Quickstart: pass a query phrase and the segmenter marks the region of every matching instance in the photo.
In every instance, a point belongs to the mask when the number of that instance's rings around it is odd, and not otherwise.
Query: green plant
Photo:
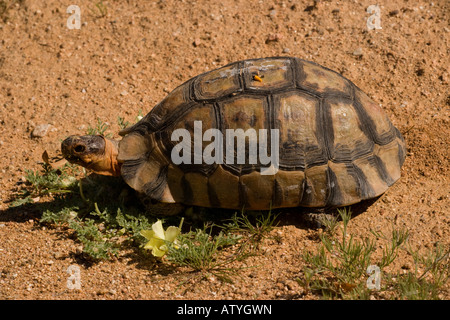
[[[25,170],[25,187],[20,190],[20,196],[15,199],[11,204],[10,207],[16,207],[24,204],[33,202],[32,198],[36,197],[40,197],[45,195],[67,193],[73,192],[73,191],[77,184],[77,179],[68,172],[74,171],[74,167],[68,163],[61,169],[57,170],[53,169],[49,164],[43,163],[42,166],[42,170]]]
[[[232,263],[243,258],[244,254],[238,250],[229,252],[226,256],[223,251],[226,248],[236,245],[241,237],[236,235],[226,234],[219,232],[219,234],[212,236],[210,232],[206,232],[206,229],[202,230],[198,230],[180,234],[177,239],[178,241],[177,245],[170,244],[167,256],[167,260],[178,266],[187,267],[203,275],[212,274],[225,281],[231,282],[231,276],[237,272],[238,268],[230,266]]]
[[[94,7],[95,6],[97,10],[91,8],[90,10],[92,14],[96,16],[98,18],[102,18],[106,16],[108,11],[107,6],[102,2],[104,1],[98,1],[94,3]]]
[[[69,188],[76,184],[77,179],[73,176],[69,176],[64,168],[59,172],[53,169],[48,165],[44,163],[44,173],[42,174],[38,171],[26,170],[25,180],[30,183],[32,190],[32,194],[41,196],[52,193],[62,193],[71,192]]]
[[[235,233],[239,233],[248,235],[247,239],[252,245],[257,246],[265,236],[271,232],[276,226],[276,220],[279,214],[273,214],[271,210],[266,212],[257,213],[253,215],[249,212],[241,211],[240,216],[236,213],[229,219],[229,223],[225,224],[222,228],[228,232]]]
[[[82,213],[79,207],[71,207],[63,208],[58,211],[47,210],[43,212],[40,222],[43,223],[60,225],[65,224],[74,231],[75,238],[83,244],[83,252],[95,260],[108,259],[118,254],[120,238],[123,236],[127,239],[134,240],[138,243],[142,243],[141,231],[148,228],[151,224],[146,216],[142,214],[124,214],[120,208],[116,208],[116,212],[112,212],[106,208],[102,211],[98,207],[97,203],[94,203],[95,209],[87,213]]]
[[[385,242],[379,259],[375,262],[372,256],[375,251],[375,243],[373,239],[366,238],[358,241],[346,231],[351,217],[351,210],[337,210],[342,220],[341,236],[337,235],[338,228],[332,222],[331,227],[333,231],[327,230],[320,235],[320,244],[316,253],[306,252],[302,254],[303,259],[307,265],[303,268],[303,277],[296,280],[304,287],[306,292],[312,292],[320,294],[323,298],[362,299],[368,299],[372,297],[378,297],[396,299],[439,299],[439,294],[444,286],[448,282],[450,274],[449,258],[450,250],[438,244],[428,253],[422,254],[409,248],[405,250],[413,258],[415,267],[413,272],[404,273],[404,269],[397,272],[388,272],[387,267],[392,265],[399,255],[399,250],[408,244],[409,234],[407,230],[393,228],[389,237],[380,232],[371,231],[372,235]],[[375,290],[368,287],[368,266],[378,268],[379,277],[382,273],[383,284]]]
[[[40,221],[42,223],[54,224],[61,225],[67,223],[71,220],[77,217],[79,208],[77,207],[66,207],[57,212],[50,210],[45,210],[42,215]]]
[[[409,232],[406,230],[399,230],[393,229],[391,238],[389,240],[386,236],[379,232],[371,231],[377,238],[381,238],[385,240],[390,242],[389,245],[385,246],[383,252],[381,260],[379,263],[379,267],[382,269],[390,264],[397,258],[398,254],[398,250],[407,240],[409,236]]]
[[[130,125],[129,121],[125,121],[124,117],[118,116],[118,125],[120,129],[124,129]]]
[[[118,117],[118,124],[120,129],[124,129],[130,125],[130,122],[125,120],[123,117],[119,116]],[[142,120],[143,117],[142,110],[139,110],[138,114],[135,119],[135,123],[136,123],[141,120]]]
[[[336,226],[334,222],[330,224],[333,230],[328,230],[320,235],[321,245],[317,253],[305,252],[302,256],[307,265],[303,270],[305,277],[303,281],[299,280],[303,285],[307,291],[311,290],[319,293],[328,298],[361,298],[368,297],[369,291],[366,285],[367,271],[368,267],[373,264],[372,255],[375,250],[375,244],[374,240],[367,237],[362,240],[356,240],[353,235],[349,235],[347,230],[351,217],[351,209],[338,209],[338,213],[342,220],[341,237],[337,237],[336,232]],[[391,264],[397,256],[397,252],[401,245],[404,244],[408,237],[408,232],[393,230],[390,245],[387,246],[383,252],[380,262],[376,264],[381,270]]]
[[[77,238],[83,245],[83,252],[87,254],[91,258],[97,260],[109,259],[113,256],[117,256],[119,251],[119,247],[114,241],[110,241],[103,231],[101,232],[98,225],[95,220],[91,219],[84,219],[84,222],[77,219],[73,219],[69,221],[69,228],[73,229],[77,236]]]
[[[399,298],[411,300],[431,300],[439,299],[439,294],[442,288],[448,281],[450,277],[450,266],[449,261],[450,249],[446,248],[441,244],[437,244],[434,248],[422,255],[415,251],[409,249],[410,254],[413,256],[414,263],[415,265],[414,272],[410,272],[405,275],[399,275],[397,278],[397,283],[392,284],[397,288]],[[423,270],[420,274],[418,271],[419,267]]]
[[[105,134],[105,133],[109,128],[109,124],[101,121],[100,119],[97,119],[97,122],[95,127],[89,126],[86,133],[88,134],[86,135],[101,135],[109,137],[113,136],[110,134],[112,133]]]

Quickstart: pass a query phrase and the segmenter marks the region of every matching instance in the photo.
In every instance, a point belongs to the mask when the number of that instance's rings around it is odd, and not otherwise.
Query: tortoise
[[[401,134],[378,105],[353,83],[336,72],[315,63],[292,57],[271,57],[238,61],[199,75],[178,86],[137,123],[118,132],[123,137],[119,142],[100,136],[71,136],[62,142],[61,151],[67,160],[104,175],[121,176],[127,184],[137,191],[146,203],[174,204],[214,208],[260,210],[299,207],[318,208],[343,207],[380,196],[400,178],[401,167],[405,159],[405,142]],[[256,145],[259,149],[259,157],[255,149]]]

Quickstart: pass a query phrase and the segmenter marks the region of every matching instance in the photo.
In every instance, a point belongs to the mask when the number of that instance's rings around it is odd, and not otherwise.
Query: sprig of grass
[[[117,121],[118,121],[118,125],[121,130],[124,129],[130,125],[130,122],[129,121],[125,121],[124,117],[118,116]]]
[[[419,254],[419,252],[408,249],[409,253],[413,256],[414,263],[415,265],[414,272],[410,272],[405,275],[398,275],[396,284],[393,281],[393,286],[397,288],[399,298],[411,300],[434,300],[439,299],[439,294],[442,288],[450,279],[450,265],[449,261],[450,249],[438,243],[436,246],[424,254]],[[423,271],[421,274],[418,271],[420,267]]]
[[[341,237],[337,237],[336,232],[336,223],[334,220],[329,223],[333,231],[328,230],[320,235],[321,245],[317,253],[305,252],[302,256],[307,265],[304,269],[305,279],[298,281],[303,284],[307,292],[311,290],[319,293],[325,297],[332,298],[360,298],[367,297],[370,291],[366,287],[366,272],[370,264],[374,264],[372,256],[375,250],[375,244],[374,240],[367,237],[362,240],[356,240],[353,235],[348,235],[348,224],[351,218],[351,209],[338,209],[339,216],[342,220]],[[406,242],[409,232],[393,230],[390,245],[385,248],[380,261],[376,265],[382,270],[393,262],[397,256],[398,249]]]
[[[409,248],[407,252],[413,257],[415,268],[414,272],[403,273],[403,272],[392,273],[386,271],[388,266],[392,265],[399,255],[399,250],[408,244],[409,234],[407,230],[393,228],[389,237],[379,232],[370,231],[373,236],[386,242],[381,253],[381,257],[375,262],[372,256],[375,251],[375,244],[374,239],[366,238],[362,240],[357,240],[348,233],[347,229],[351,216],[350,210],[337,210],[342,220],[341,231],[342,235],[338,237],[337,232],[338,223],[333,220],[330,224],[331,230],[326,230],[320,236],[320,245],[316,253],[304,252],[302,257],[306,264],[303,270],[304,277],[296,280],[304,287],[306,293],[311,291],[320,294],[323,298],[362,299],[368,299],[372,296],[377,297],[397,299],[438,299],[443,286],[449,279],[450,269],[448,261],[450,250],[438,244],[430,253],[423,255]],[[367,271],[370,264],[378,267],[384,283],[377,292],[367,286]],[[418,273],[419,266],[424,272]]]
[[[38,171],[28,170],[24,171],[26,172],[25,178],[27,182],[31,185],[33,195],[40,196],[52,193],[64,193],[71,192],[70,188],[76,184],[77,179],[73,176],[69,176],[64,168],[60,173],[56,170],[52,169],[49,165],[43,164],[44,169],[44,173],[42,174]]]
[[[398,249],[405,243],[406,243],[409,237],[409,232],[406,230],[399,230],[393,229],[391,237],[389,240],[386,236],[379,232],[371,231],[376,237],[381,238],[387,241],[390,241],[389,245],[385,246],[382,255],[382,257],[379,263],[379,267],[382,269],[386,267],[392,263],[396,259],[398,255]]]
[[[113,135],[110,133],[105,134],[105,133],[109,128],[109,124],[105,122],[98,118],[96,124],[93,128],[90,124],[86,132],[87,135],[102,135],[107,137],[111,137]]]
[[[237,212],[232,216],[228,223],[224,224],[221,228],[227,232],[233,233],[237,233],[247,235],[248,242],[257,247],[263,238],[265,238],[277,225],[276,220],[279,214],[275,214],[270,210],[267,212],[256,213],[252,215],[250,212],[245,212],[242,210],[239,216]]]
[[[118,120],[117,118],[119,128],[121,129],[125,129],[127,127],[131,124],[129,121],[125,121],[124,117],[118,116]],[[144,117],[141,108],[138,112],[138,114],[135,119],[134,123],[136,123],[140,121]]]
[[[223,232],[213,236],[205,230],[197,229],[198,230],[180,234],[177,239],[178,243],[176,246],[170,244],[167,256],[167,260],[178,266],[187,267],[204,276],[208,274],[212,274],[225,281],[231,282],[231,278],[239,269],[230,265],[234,262],[240,260],[245,256],[242,252],[232,252],[227,255],[224,255],[223,249],[236,245],[241,237],[237,235],[224,234]]]
[[[90,8],[91,13],[97,17],[98,18],[102,18],[106,16],[108,11],[107,6],[102,2],[104,1],[98,1],[94,3],[94,7],[95,6],[97,10]]]

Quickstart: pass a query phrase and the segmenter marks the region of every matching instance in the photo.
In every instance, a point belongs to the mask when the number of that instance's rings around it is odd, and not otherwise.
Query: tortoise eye
[[[86,149],[87,148],[83,145],[78,145],[74,147],[74,151],[77,153],[81,153],[85,151]]]

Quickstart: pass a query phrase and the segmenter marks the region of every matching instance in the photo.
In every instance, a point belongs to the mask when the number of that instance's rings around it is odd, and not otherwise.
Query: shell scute
[[[244,62],[244,78],[245,88],[249,90],[268,91],[272,91],[278,89],[292,87],[294,86],[292,65],[293,61],[290,59],[277,58],[279,59],[267,59],[249,60]],[[261,81],[256,80],[255,76],[259,77]]]
[[[229,95],[240,90],[240,73],[241,73],[238,62],[203,74],[197,77],[194,82],[194,90],[193,88],[194,95],[197,100],[202,100],[215,99]]]

